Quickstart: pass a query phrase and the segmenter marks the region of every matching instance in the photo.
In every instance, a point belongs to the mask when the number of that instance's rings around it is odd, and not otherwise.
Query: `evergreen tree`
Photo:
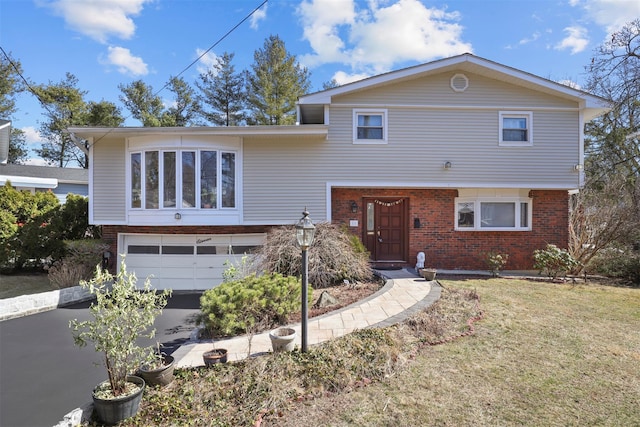
[[[3,51],[3,55],[0,59],[0,119],[10,119],[17,112],[15,98],[18,93],[22,92],[24,88],[20,76],[22,70],[20,62],[14,59]],[[28,157],[28,151],[25,140],[25,135],[22,130],[12,127],[9,142],[8,163],[22,163]]]
[[[174,95],[173,105],[167,109],[165,117],[172,123],[165,125],[183,127],[195,124],[199,108],[197,102],[197,97],[192,87],[181,77],[172,77],[168,84],[168,88]]]
[[[61,82],[35,86],[34,90],[45,107],[47,121],[41,124],[40,133],[46,140],[39,149],[35,150],[38,155],[50,164],[60,167],[65,167],[72,164],[88,169],[88,156],[77,146],[67,131],[68,126],[118,126],[124,122],[119,110],[114,104],[104,100],[98,103],[92,102],[88,103],[83,99],[88,92],[78,89],[78,80],[72,73],[66,73],[65,79]]]
[[[225,52],[222,56],[218,57],[213,67],[200,75],[196,85],[201,92],[198,98],[201,104],[200,113],[207,121],[219,126],[239,126],[244,120],[244,102],[245,98],[244,87],[245,82],[242,74],[235,72],[235,68],[232,62],[234,54]],[[211,109],[206,109],[207,105]]]
[[[266,125],[286,125],[295,124],[296,118],[296,102],[298,98],[306,93],[310,87],[310,74],[308,70],[297,63],[295,56],[288,53],[284,43],[279,37],[273,35],[265,40],[263,48],[258,50],[254,54],[254,62],[251,66],[252,70],[247,73],[247,95],[248,107],[250,111],[249,124]]]
[[[135,119],[139,120],[144,127],[156,127],[163,126],[164,107],[161,98],[153,93],[153,88],[149,85],[145,84],[142,80],[138,80],[126,85],[122,84],[118,86],[122,94],[119,98]]]
[[[21,129],[13,128],[12,126],[11,131],[8,155],[8,163],[13,164],[20,164],[24,162],[28,157],[28,148],[26,147],[25,134]]]
[[[166,86],[174,95],[173,105],[166,108],[160,96],[154,93],[152,86],[148,85],[141,80],[134,81],[128,85],[118,85],[122,93],[120,99],[133,116],[146,127],[181,127],[194,124],[198,107],[194,91],[183,78],[172,77]]]

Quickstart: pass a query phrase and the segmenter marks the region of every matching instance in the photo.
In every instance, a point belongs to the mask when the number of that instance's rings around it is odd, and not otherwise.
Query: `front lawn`
[[[10,298],[23,295],[33,294],[55,290],[50,283],[46,273],[32,273],[28,274],[24,273],[22,274],[0,275],[0,299]]]
[[[578,426],[637,425],[640,418],[640,333],[640,290],[591,284],[561,284],[538,281],[498,279],[441,280],[446,288],[441,299],[433,308],[402,324],[373,333],[364,331],[312,348],[306,356],[296,352],[285,355],[267,355],[244,362],[178,372],[176,381],[165,390],[150,390],[145,397],[142,413],[125,425],[201,425],[211,426],[252,425],[256,419],[262,418],[262,426],[412,426],[416,425],[487,426]],[[476,332],[439,345],[429,345],[449,336],[459,336],[468,330],[467,320],[479,314],[474,295],[479,295],[484,318],[474,323]]]

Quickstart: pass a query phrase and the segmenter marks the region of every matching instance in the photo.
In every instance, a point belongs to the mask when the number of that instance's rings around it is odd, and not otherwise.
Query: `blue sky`
[[[181,76],[192,84],[216,56],[228,51],[235,54],[234,63],[237,70],[248,69],[253,60],[254,50],[262,48],[265,38],[278,34],[288,49],[311,73],[313,91],[320,90],[323,83],[333,79],[345,83],[369,76],[467,52],[543,77],[583,85],[585,80],[584,68],[589,62],[594,48],[625,23],[640,16],[640,0],[379,0],[270,0]],[[109,100],[120,106],[118,85],[141,79],[158,91],[173,75],[178,74],[261,4],[263,0],[1,0],[0,5],[0,46],[22,64],[25,78],[38,84],[62,81],[67,71],[76,76],[87,101]],[[37,130],[43,119],[43,110],[33,96],[24,93],[18,100],[18,112],[13,118],[13,126],[25,130],[30,147],[41,146]],[[125,125],[138,126],[137,120],[128,119]],[[169,99],[167,91],[159,93]]]

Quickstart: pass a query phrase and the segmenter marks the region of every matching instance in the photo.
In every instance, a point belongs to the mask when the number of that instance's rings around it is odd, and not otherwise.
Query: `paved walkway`
[[[312,345],[345,335],[359,329],[374,327],[386,327],[400,322],[420,310],[432,304],[439,299],[441,289],[436,282],[429,282],[419,277],[410,269],[378,271],[382,276],[388,279],[384,287],[368,298],[336,311],[308,320],[308,344]],[[271,351],[269,332],[264,332],[253,336],[249,355],[249,337],[245,335],[217,341],[195,342],[184,345],[173,353],[177,367],[203,366],[202,354],[213,348],[227,348],[229,361],[239,360]],[[301,337],[301,324],[287,325],[295,330],[297,334],[296,341],[299,348]]]

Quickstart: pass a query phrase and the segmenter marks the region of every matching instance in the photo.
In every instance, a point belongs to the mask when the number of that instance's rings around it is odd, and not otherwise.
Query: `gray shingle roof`
[[[0,175],[4,175],[25,177],[46,178],[53,178],[62,183],[71,183],[88,184],[88,169],[72,168],[65,168],[30,165],[25,165],[7,164],[5,165],[0,165]]]

